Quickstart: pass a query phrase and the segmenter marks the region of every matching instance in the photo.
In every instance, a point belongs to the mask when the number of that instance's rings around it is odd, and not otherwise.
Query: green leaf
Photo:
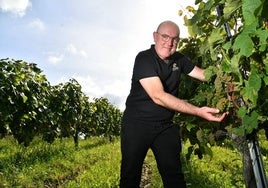
[[[238,128],[232,128],[231,131],[233,133],[236,135],[239,135],[244,136],[245,134],[245,129],[240,127]]]
[[[21,94],[23,101],[24,104],[28,99],[28,97],[24,95],[24,92],[22,96]]]
[[[230,64],[228,63],[226,62],[228,61],[222,61],[221,67],[224,72],[229,73],[232,71],[231,68]]]
[[[192,26],[197,25],[197,24],[202,18],[201,12],[199,11],[195,14],[194,15],[191,19],[187,20],[190,21],[188,23],[189,25],[187,26]]]
[[[242,126],[245,127],[246,133],[248,134],[252,132],[252,131],[258,127],[258,116],[259,116],[257,112],[255,111],[254,111],[249,115],[245,115],[242,119]]]
[[[242,6],[242,4],[241,0],[226,0],[223,12],[224,13],[223,15],[226,20],[230,18],[237,10],[238,9]]]
[[[261,11],[259,8],[262,4],[261,0],[243,0],[242,8],[243,18],[244,16],[245,25],[250,25],[254,23],[258,23],[258,16],[260,15],[260,11]]]
[[[199,48],[202,49],[201,53],[202,53],[208,50],[209,49],[210,51],[212,60],[215,61],[217,60],[217,55],[218,55],[217,51],[216,53],[214,48],[215,44],[216,44],[220,41],[224,39],[223,35],[221,33],[222,28],[221,30],[221,28],[217,28],[213,30],[207,40],[207,42],[203,43],[203,45]]]
[[[206,81],[210,81],[213,76],[217,73],[218,69],[214,66],[209,66],[209,67],[205,69],[204,73]]]
[[[241,118],[242,118],[246,115],[247,111],[246,107],[240,107],[238,111],[238,117]]]
[[[231,41],[226,42],[228,43],[223,44],[222,48],[223,46],[223,50],[224,48],[227,52],[227,50],[231,49],[232,45]]]
[[[203,138],[204,134],[202,130],[198,130],[196,133],[196,134],[198,141],[202,143],[204,140]]]
[[[187,123],[186,128],[190,133],[190,131],[191,129],[195,127],[196,127],[196,125],[189,123]]]
[[[260,40],[260,45],[259,50],[262,52],[266,50],[267,46],[268,30],[258,29],[256,33]]]
[[[248,81],[245,81],[245,86],[242,90],[241,92],[243,95],[244,100],[247,101],[249,100],[250,101],[253,103],[253,106],[256,106],[258,97],[258,91],[260,90],[261,86],[261,79],[259,75],[256,72],[252,71],[251,75],[249,77]]]
[[[244,34],[243,33],[239,35],[238,36],[235,40],[233,47],[234,47],[234,50],[240,50],[241,54],[247,57],[249,57],[253,52],[254,44],[250,37],[248,36],[250,35]]]
[[[265,83],[266,87],[268,84],[268,77],[264,77],[263,79]]]
[[[257,30],[256,31],[256,27],[259,25],[257,24],[259,23],[255,22],[250,25],[245,25],[244,24],[242,33],[243,35],[254,36],[255,35]]]
[[[248,83],[248,87],[249,87],[255,90],[255,91],[259,91],[259,90],[261,87],[261,79],[257,72],[253,71],[251,71],[251,73],[249,77]]]
[[[232,72],[237,73],[239,73],[239,62],[241,57],[240,54],[236,54],[238,55],[235,55],[232,57],[230,65]]]
[[[199,31],[199,29],[197,25],[190,25],[192,26],[188,26],[188,31],[190,36],[195,36]]]

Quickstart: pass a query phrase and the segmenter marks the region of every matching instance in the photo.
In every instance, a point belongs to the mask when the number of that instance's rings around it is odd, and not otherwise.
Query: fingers
[[[210,121],[219,122],[223,121],[224,119],[228,114],[228,112],[225,112],[219,116],[218,115],[214,115],[220,113],[220,110],[215,108],[205,107],[202,108],[206,111],[205,114],[206,114],[204,118]]]
[[[218,118],[219,122],[223,121],[223,120],[227,115],[229,113],[224,112],[226,113],[224,113]]]
[[[216,108],[211,108],[207,107],[207,112],[211,113],[216,114],[220,112],[220,110]]]
[[[223,113],[222,115],[218,117],[211,114],[212,115],[212,119],[210,121],[220,122],[224,120],[224,119],[228,114],[228,112]]]

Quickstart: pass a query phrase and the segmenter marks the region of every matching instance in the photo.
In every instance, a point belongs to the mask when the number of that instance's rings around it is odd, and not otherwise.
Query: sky
[[[194,5],[194,0],[189,0],[185,1],[179,0],[93,0],[0,0],[0,24],[1,28],[0,35],[0,59],[5,58],[9,58],[17,60],[23,60],[30,63],[36,63],[46,76],[51,85],[68,82],[72,78],[76,79],[82,87],[82,91],[92,99],[102,97],[108,98],[111,103],[122,110],[125,108],[125,101],[129,92],[134,61],[138,52],[149,48],[153,41],[153,33],[161,21],[168,20],[172,20],[180,26],[181,32],[181,37],[188,37],[187,30],[183,23],[183,18],[178,15],[178,11],[185,9],[186,5]]]

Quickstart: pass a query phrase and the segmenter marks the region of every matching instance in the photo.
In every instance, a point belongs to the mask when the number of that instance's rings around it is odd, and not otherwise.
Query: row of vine
[[[122,112],[113,105],[105,98],[94,98],[92,102],[87,95],[83,93],[80,84],[74,79],[70,79],[67,83],[63,83],[53,86],[49,83],[45,76],[36,64],[19,60],[7,59],[0,59],[0,136],[3,137],[7,135],[11,135],[21,144],[28,146],[35,136],[42,136],[43,139],[51,143],[58,137],[73,137],[76,146],[78,146],[78,139],[81,134],[85,136],[98,136],[102,135],[111,137],[119,135],[121,118]]]

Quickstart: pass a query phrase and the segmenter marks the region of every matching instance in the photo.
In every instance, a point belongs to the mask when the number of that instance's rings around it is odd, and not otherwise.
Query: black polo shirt
[[[168,60],[170,61],[168,63],[164,62],[157,54],[155,50],[155,46],[153,44],[150,49],[140,52],[136,57],[133,70],[132,80],[130,93],[126,101],[126,108],[124,114],[124,118],[131,120],[133,118],[137,120],[148,121],[170,121],[173,117],[174,111],[168,109],[156,104],[149,96],[140,84],[139,80],[143,78],[158,76],[162,83],[165,91],[177,97],[179,88],[180,76],[182,73],[187,74],[191,72],[196,64],[192,62],[182,54],[176,51]]]

